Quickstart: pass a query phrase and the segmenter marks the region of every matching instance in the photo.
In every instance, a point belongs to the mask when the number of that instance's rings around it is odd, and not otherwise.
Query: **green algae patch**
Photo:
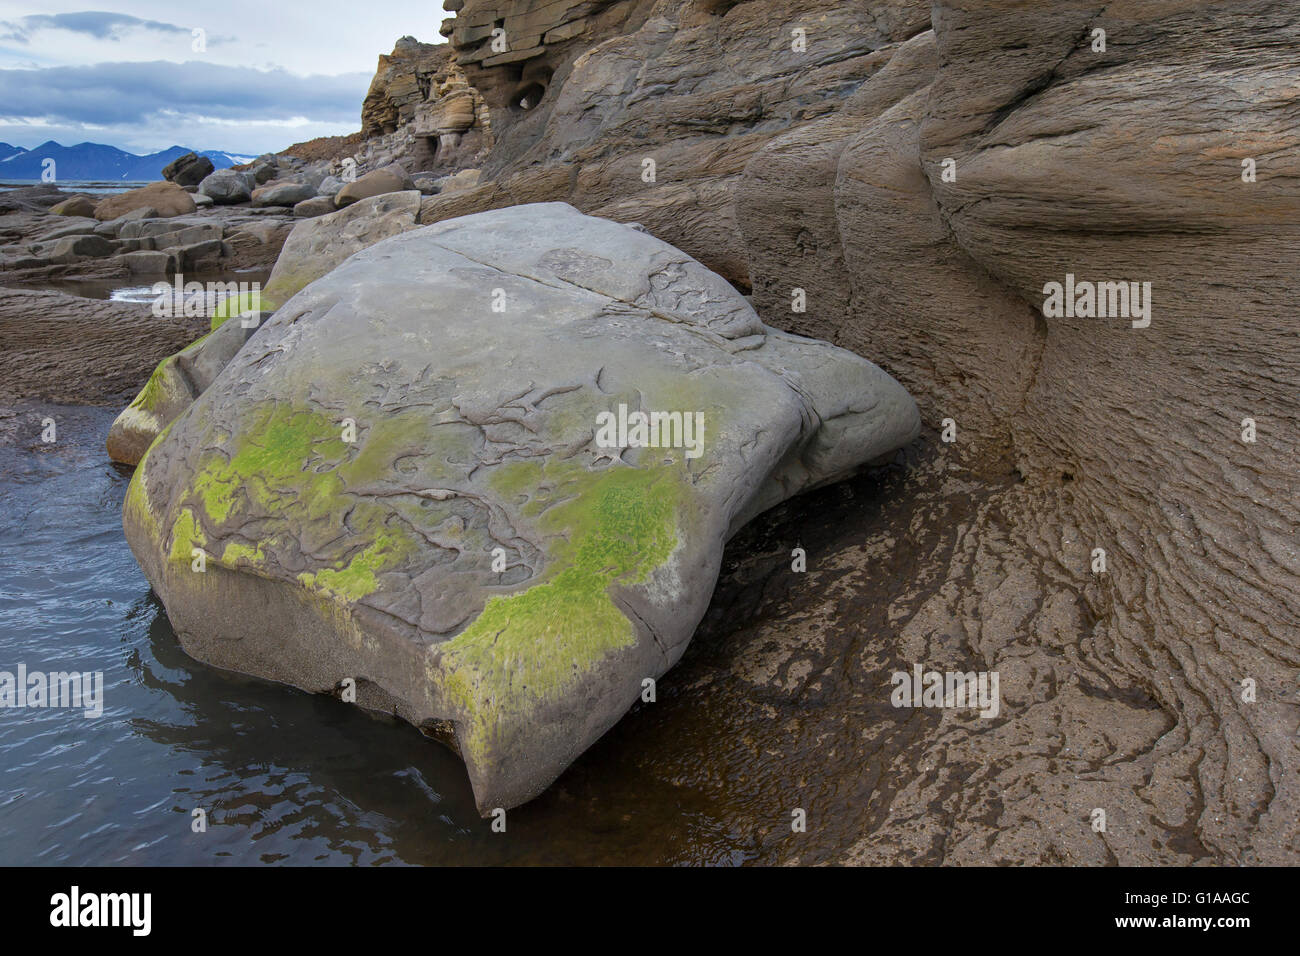
[[[265,311],[274,311],[278,306],[278,301],[257,290],[252,290],[224,298],[215,308],[210,320],[210,331],[216,331],[229,319],[254,314]]]
[[[468,471],[474,463],[476,427],[459,422],[442,423],[431,421],[426,409],[416,408],[386,415],[366,427],[362,441],[356,445],[356,454],[339,467],[339,475],[350,488],[360,487],[392,477],[397,464],[406,458],[420,459],[434,463],[435,470]]]
[[[116,419],[110,432],[108,446],[111,456],[129,463],[140,463],[133,456],[134,448],[153,444],[160,433],[192,403],[194,397],[189,380],[181,366],[180,357],[198,348],[204,340],[206,335],[175,354],[164,359],[157,365],[143,387]]]
[[[255,547],[238,542],[231,542],[225,546],[221,556],[221,564],[232,567],[241,562],[256,566],[265,561],[265,554],[260,546]]]
[[[678,545],[678,522],[684,492],[683,479],[677,469],[612,467],[595,473],[578,466],[550,462],[506,464],[492,479],[493,489],[508,499],[530,494],[521,511],[536,513],[538,527],[551,537],[547,579],[516,595],[491,598],[475,622],[442,647],[446,692],[471,719],[469,740],[482,747],[508,707],[528,713],[531,701],[552,700],[612,653],[635,644],[634,627],[612,601],[610,586],[640,583],[667,561]]]
[[[127,410],[152,421],[156,430],[169,422],[163,420],[164,415],[172,417],[192,400],[192,396],[178,367],[177,354],[163,360],[157,365],[144,386],[128,406]]]
[[[259,540],[253,543],[232,542],[222,551],[221,564],[273,572],[282,546],[318,555],[321,542],[340,559],[295,575],[296,581],[328,598],[355,602],[378,589],[378,575],[417,554],[416,542],[393,523],[390,509],[362,495],[349,494],[342,476],[348,464],[364,453],[368,442],[356,447],[341,440],[342,425],[318,413],[283,403],[266,403],[236,435],[209,436],[200,467],[193,476],[184,500],[214,528],[236,521],[242,537],[246,537],[245,527],[257,527]],[[344,550],[350,546],[355,550],[350,558]],[[355,551],[358,540],[368,544]]]
[[[182,508],[172,528],[172,544],[169,557],[171,561],[188,564],[193,560],[193,549],[205,550],[206,539],[196,520],[193,511],[188,508]]]
[[[347,507],[339,500],[343,486],[332,470],[345,456],[348,446],[340,439],[340,429],[319,414],[273,406],[258,415],[248,429],[235,439],[234,453],[228,457],[219,452],[210,453],[192,482],[193,495],[202,503],[205,514],[213,521],[226,522],[236,507],[239,491],[255,496],[263,504],[291,495],[312,514],[334,507]]]
[[[127,408],[147,413],[156,417],[167,412],[168,407],[178,405],[183,408],[193,400],[193,396],[179,367],[179,357],[194,352],[204,343],[211,332],[192,342],[176,353],[164,359],[157,365],[144,386]],[[179,412],[179,407],[172,415]]]
[[[354,602],[374,592],[378,587],[377,574],[411,554],[410,542],[400,537],[384,536],[367,547],[340,569],[324,569],[314,573],[304,572],[297,577],[301,583],[334,597],[339,597]]]

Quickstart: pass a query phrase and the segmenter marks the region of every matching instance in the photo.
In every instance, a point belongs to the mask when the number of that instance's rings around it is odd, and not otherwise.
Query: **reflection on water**
[[[509,814],[507,835],[494,834],[475,811],[464,768],[454,756],[407,725],[374,718],[336,700],[209,668],[186,657],[122,537],[119,514],[130,471],[109,463],[102,448],[114,409],[25,406],[0,412],[0,669],[99,671],[104,674],[104,713],[91,719],[72,709],[0,709],[0,864],[389,863],[740,863],[755,856],[754,836],[740,836],[715,796],[680,783],[652,749],[699,761],[699,745],[655,716],[629,715],[542,798]],[[41,420],[49,414],[58,422],[58,442],[41,444]],[[207,833],[191,832],[191,812],[198,807],[208,812]]]
[[[9,281],[9,287],[56,291],[87,298],[129,302],[152,303],[160,297],[154,290],[155,283],[161,282],[174,289],[175,277],[161,278],[144,284],[139,277],[109,277],[105,278],[45,278],[28,282]],[[250,286],[254,283],[265,287],[271,270],[263,268],[250,268],[241,270],[185,274],[182,288],[191,283],[226,285],[232,283]],[[203,314],[210,314],[221,299],[226,298],[223,291],[204,291],[208,301],[203,307]]]
[[[61,192],[67,193],[106,194],[116,194],[148,185],[149,181],[62,180],[57,183]],[[29,187],[44,185],[41,180],[0,179],[0,192]]]

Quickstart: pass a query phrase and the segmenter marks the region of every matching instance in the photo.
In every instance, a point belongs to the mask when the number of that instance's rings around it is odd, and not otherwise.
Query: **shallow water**
[[[921,734],[933,718],[889,708],[887,671],[897,665],[881,596],[913,586],[916,546],[943,548],[953,515],[937,509],[922,536],[909,503],[918,497],[897,473],[862,477],[789,503],[750,525],[729,548],[713,603],[682,662],[660,680],[656,704],[638,705],[535,801],[509,812],[505,835],[478,817],[460,759],[404,723],[376,718],[338,700],[210,668],[186,656],[124,541],[119,514],[130,471],[108,462],[102,445],[116,409],[27,406],[0,410],[0,669],[102,671],[106,709],[97,719],[70,709],[0,709],[0,864],[506,864],[710,864],[828,860],[864,832],[895,785],[888,758]],[[844,587],[834,570],[816,587],[787,572],[794,541],[816,556],[860,542],[891,558],[872,570],[880,595]],[[791,837],[792,806],[810,806],[811,831]],[[835,625],[807,632],[799,623],[833,605]],[[41,420],[49,415],[59,425],[56,444],[41,444]],[[194,808],[208,812],[207,833],[190,830]],[[896,529],[911,524],[918,543],[896,541]]]
[[[154,290],[155,283],[164,282],[171,286],[174,282],[173,278],[159,278],[148,282],[139,277],[109,277],[105,278],[45,278],[30,282],[8,282],[9,287],[54,291],[87,298],[127,302],[152,303],[160,296]],[[264,268],[250,268],[241,270],[196,273],[185,275],[185,283],[237,283],[266,285],[272,270]],[[205,309],[208,314],[224,296],[209,293]]]
[[[70,709],[0,709],[0,864],[387,863],[618,862],[642,838],[621,808],[573,815],[560,807],[512,811],[506,835],[494,834],[475,811],[465,771],[457,758],[407,725],[378,720],[335,700],[209,668],[185,656],[122,537],[119,515],[129,471],[109,463],[101,448],[114,412],[106,409],[29,407],[8,412],[0,457],[0,670],[103,672],[105,708],[98,719]],[[709,819],[677,820],[680,829],[708,834],[687,852],[652,853],[655,859],[726,863],[745,857]],[[41,444],[40,420],[48,414],[58,423],[58,442]],[[191,832],[191,813],[198,806],[208,813],[207,833]],[[644,845],[631,855],[646,862]]]
[[[68,193],[103,194],[116,194],[148,185],[148,181],[63,180],[57,183],[60,191]],[[0,192],[44,184],[39,180],[0,179]]]

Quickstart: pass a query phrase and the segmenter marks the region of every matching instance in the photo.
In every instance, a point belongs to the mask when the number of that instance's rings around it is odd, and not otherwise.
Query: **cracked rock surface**
[[[909,443],[920,431],[918,409],[903,388],[875,365],[843,349],[767,328],[740,293],[691,257],[636,228],[582,215],[563,203],[545,203],[492,211],[402,233],[363,250],[295,295],[256,331],[144,455],[128,493],[123,519],[128,539],[189,654],[210,663],[324,693],[356,687],[358,704],[398,715],[455,746],[465,761],[481,812],[518,805],[539,794],[681,656],[710,601],[725,541],[751,517],[793,495],[835,481]],[[702,442],[666,427],[656,448],[601,440],[600,416],[623,411],[703,419]]]

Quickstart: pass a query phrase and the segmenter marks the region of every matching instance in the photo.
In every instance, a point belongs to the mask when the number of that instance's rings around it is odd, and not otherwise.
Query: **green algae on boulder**
[[[138,464],[146,450],[181,412],[185,410],[243,345],[253,330],[236,322],[223,325],[160,362],[138,395],[119,415],[111,427],[106,442],[109,455],[113,460],[128,464]]]
[[[791,495],[840,478],[915,438],[920,423],[911,397],[879,368],[849,352],[764,327],[737,291],[688,256],[643,232],[552,203],[507,208],[404,232],[359,252],[290,298],[231,358],[143,455],[123,509],[127,537],[188,653],[213,664],[324,693],[355,685],[361,705],[393,713],[428,731],[451,731],[483,813],[536,797],[633,704],[647,679],[657,679],[679,659],[709,602],[725,541],[749,516]],[[703,441],[689,449],[674,441],[606,440],[597,424],[614,410],[703,422]]]
[[[229,318],[258,316],[258,323],[304,287],[361,249],[416,226],[421,198],[418,190],[382,195],[358,202],[339,212],[299,223],[287,238],[265,288],[233,294],[219,303],[210,319],[211,331],[224,330],[220,337],[208,336],[162,362],[144,388],[113,424],[107,443],[110,458],[126,464],[136,464],[159,433],[194,400],[234,354],[252,331],[228,322]],[[201,356],[207,367],[198,375],[188,375],[187,361]]]

